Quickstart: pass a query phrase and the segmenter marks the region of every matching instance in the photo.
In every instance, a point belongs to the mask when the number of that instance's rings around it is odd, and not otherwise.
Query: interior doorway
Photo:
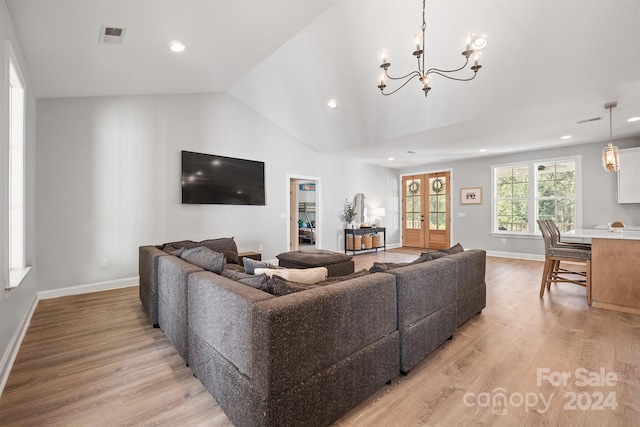
[[[320,222],[318,204],[319,206],[319,179],[312,177],[296,177],[290,176],[288,184],[289,204],[288,202],[289,217],[288,236],[289,250],[294,251],[306,248],[314,248],[319,247],[319,232]]]
[[[402,240],[403,246],[411,247],[437,249],[450,247],[450,203],[451,199],[450,190],[450,171],[425,174],[404,176],[402,180]]]

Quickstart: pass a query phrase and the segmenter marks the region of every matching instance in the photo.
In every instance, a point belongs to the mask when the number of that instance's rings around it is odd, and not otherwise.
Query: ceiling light
[[[632,117],[626,120],[629,122],[631,122],[640,121],[640,116],[635,116],[637,117]]]
[[[171,51],[176,52],[181,52],[185,50],[185,46],[181,43],[176,41],[172,41],[174,42],[171,42],[170,47]]]
[[[329,108],[333,109],[337,108],[337,101],[334,99],[330,99],[327,104]]]
[[[610,114],[610,141],[608,145],[602,149],[602,165],[605,171],[610,172],[614,172],[619,170],[620,165],[619,158],[618,147],[612,145],[612,109],[617,106],[617,102],[613,102],[605,104],[605,109],[608,109]]]
[[[562,140],[567,140],[572,138],[572,136],[570,135],[565,135],[560,138]]]
[[[478,37],[472,42],[471,47],[475,50],[480,50],[484,49],[487,45],[487,39],[483,37]]]
[[[383,95],[390,95],[398,91],[412,80],[417,77],[423,85],[422,89],[426,97],[431,88],[429,85],[430,82],[429,75],[434,74],[450,79],[460,81],[468,81],[474,79],[478,70],[482,67],[479,63],[479,51],[472,47],[472,34],[468,33],[466,37],[466,46],[462,54],[466,59],[464,63],[461,67],[449,70],[434,68],[425,68],[425,59],[426,55],[424,54],[425,42],[426,20],[425,16],[426,0],[423,0],[422,11],[422,21],[421,34],[418,33],[415,40],[415,50],[412,55],[418,59],[418,69],[413,71],[402,77],[393,77],[388,74],[388,70],[391,65],[385,53],[380,54],[382,62],[380,66],[383,70],[378,87]],[[465,78],[449,76],[451,74],[456,73],[466,68],[469,63],[469,59],[472,54],[474,63],[470,68],[474,73],[471,77]],[[385,93],[386,86],[385,81],[387,78],[391,80],[404,81],[401,85],[391,92]],[[481,38],[485,46],[487,39]]]
[[[480,152],[487,152],[487,149],[485,148],[483,148],[478,151]]]
[[[392,161],[396,159],[393,157],[388,157],[388,160],[391,161]]]

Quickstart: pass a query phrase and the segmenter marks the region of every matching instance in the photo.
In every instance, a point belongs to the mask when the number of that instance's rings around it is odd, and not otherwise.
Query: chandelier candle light
[[[432,74],[436,74],[452,80],[463,81],[469,81],[475,78],[478,71],[482,66],[479,63],[479,54],[478,50],[486,47],[486,40],[482,38],[473,39],[473,45],[476,49],[472,49],[472,34],[468,33],[466,39],[466,46],[462,54],[466,59],[464,64],[459,68],[450,70],[446,70],[435,68],[425,69],[425,42],[426,20],[425,16],[426,0],[423,0],[422,17],[422,35],[418,34],[416,37],[416,49],[412,54],[417,58],[418,64],[418,69],[402,77],[393,77],[389,75],[388,70],[391,65],[385,53],[381,54],[382,63],[379,67],[383,69],[378,87],[383,95],[390,95],[398,91],[417,76],[422,84],[425,98],[431,88],[429,76]],[[472,54],[474,65],[469,68],[475,73],[470,78],[459,78],[449,75],[462,70],[469,64],[469,59]],[[386,86],[385,81],[387,78],[391,80],[405,80],[400,87],[390,92],[385,93]]]

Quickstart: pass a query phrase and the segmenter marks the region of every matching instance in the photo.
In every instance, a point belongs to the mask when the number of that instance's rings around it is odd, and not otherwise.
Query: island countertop
[[[562,233],[561,235],[571,240],[576,239],[588,240],[593,239],[604,239],[627,240],[640,240],[640,231],[634,230],[628,230],[622,229],[622,231],[611,231],[600,229],[577,229],[569,232]]]

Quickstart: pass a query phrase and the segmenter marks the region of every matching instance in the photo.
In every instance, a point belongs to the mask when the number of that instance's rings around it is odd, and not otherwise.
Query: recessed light
[[[640,121],[640,116],[635,116],[637,117],[632,117],[626,120],[629,122],[631,122]]]
[[[181,52],[185,50],[185,46],[181,43],[176,41],[172,41],[174,42],[171,42],[170,47],[171,51],[176,52]]]
[[[485,148],[481,148],[483,149],[479,149],[479,152],[487,152],[487,149]]]
[[[393,157],[388,157],[388,160],[391,161],[392,161],[396,159]]]
[[[570,135],[565,135],[560,138],[562,140],[567,140],[572,138],[572,136]]]
[[[329,108],[333,109],[337,108],[337,101],[334,99],[330,99],[327,104]]]
[[[477,37],[472,43],[472,49],[475,50],[480,50],[484,49],[487,45],[487,39],[483,37]]]

